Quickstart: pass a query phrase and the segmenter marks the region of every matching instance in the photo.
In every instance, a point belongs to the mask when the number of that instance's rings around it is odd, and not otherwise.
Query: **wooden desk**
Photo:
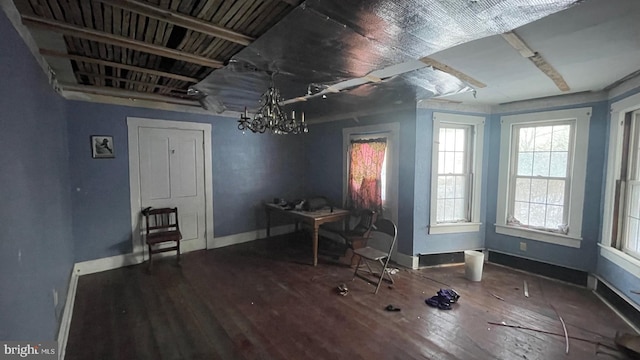
[[[324,223],[340,221],[347,219],[351,213],[347,210],[334,208],[332,213],[329,208],[312,212],[292,210],[285,210],[279,205],[268,203],[265,207],[267,214],[267,237],[270,237],[271,215],[274,213],[280,214],[284,217],[293,218],[296,222],[302,222],[311,226],[312,230],[312,234],[313,266],[317,266],[318,248],[318,234],[319,226]]]

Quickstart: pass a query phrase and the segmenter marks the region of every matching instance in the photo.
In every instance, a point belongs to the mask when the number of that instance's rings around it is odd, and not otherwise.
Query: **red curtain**
[[[373,139],[369,140],[355,140],[351,142],[348,190],[347,207],[359,209],[369,209],[381,212],[382,208],[382,195],[381,182],[382,170],[387,144],[385,139]]]

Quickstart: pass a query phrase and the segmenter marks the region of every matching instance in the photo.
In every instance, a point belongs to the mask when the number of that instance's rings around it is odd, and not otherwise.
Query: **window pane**
[[[445,185],[446,183],[445,190],[445,198],[446,198],[450,199],[454,197],[455,189],[455,177],[453,176],[445,176]]]
[[[441,199],[445,198],[446,182],[446,177],[444,176],[438,176],[437,182],[438,180],[437,189],[437,198],[440,199]]]
[[[567,171],[567,152],[551,152],[550,169],[550,177],[566,177]]]
[[[559,205],[564,205],[565,181],[563,180],[549,180],[548,184],[547,197],[546,201],[548,204]]]
[[[540,227],[544,227],[545,223],[545,210],[546,206],[543,204],[530,204],[529,223],[528,225],[533,226]]]
[[[522,152],[525,151],[534,151],[534,146],[535,128],[521,128],[519,132],[519,138],[518,151]]]
[[[455,201],[455,205],[454,220],[464,220],[466,217],[466,210],[465,203],[464,199],[456,199]]]
[[[439,133],[439,146],[438,150],[441,152],[445,150],[445,146],[446,138],[445,134],[446,134],[445,128],[440,128]]]
[[[549,168],[550,152],[534,152],[533,169],[533,176],[549,176]]]
[[[546,222],[545,227],[551,229],[558,229],[561,224],[562,226],[564,222],[563,219],[563,206],[548,205],[546,211]]]
[[[640,221],[638,219],[630,218],[630,222],[629,220],[626,233],[626,247],[636,252],[640,252],[640,242],[638,238],[639,229],[640,225]]]
[[[449,128],[445,129],[445,150],[448,151],[455,151],[455,129],[454,129]]]
[[[439,222],[443,222],[444,220],[444,213],[445,215],[444,208],[444,204],[445,200],[444,200],[439,199],[438,201],[437,199],[436,221]]]
[[[455,190],[454,197],[463,199],[466,197],[465,190],[466,181],[465,180],[465,176],[456,176],[455,179]]]
[[[443,152],[439,152],[438,157],[438,174],[443,174],[445,173],[444,168],[445,170],[445,153]]]
[[[524,179],[518,178],[517,180],[516,178],[515,200],[518,201],[522,201],[529,202],[530,200],[530,195],[531,179]]]
[[[633,184],[635,185],[631,185],[629,203],[630,201],[630,208],[629,215],[638,218],[640,218],[640,184]]]
[[[552,146],[552,150],[557,151],[568,151],[569,145],[570,125],[557,125],[553,127]]]
[[[551,149],[552,134],[553,128],[552,126],[541,126],[535,128],[535,140],[534,151],[550,151]]]
[[[531,202],[536,203],[545,204],[547,196],[547,186],[548,180],[542,179],[532,179],[531,184]]]
[[[533,152],[520,152],[518,155],[518,167],[517,174],[525,176],[531,176],[533,169]]]
[[[453,199],[447,199],[445,200],[444,201],[444,216],[445,220],[452,220],[454,217],[454,209],[455,205]]]
[[[461,151],[459,152],[465,151],[466,133],[467,132],[463,129],[456,129],[456,134],[455,151]]]
[[[464,153],[462,152],[455,152],[454,155],[454,173],[459,174],[465,173],[464,168]]]
[[[453,173],[454,167],[454,153],[452,152],[446,152],[445,154],[445,158],[444,173]]]
[[[514,205],[514,217],[523,224],[528,224],[529,210],[529,203],[516,201]]]

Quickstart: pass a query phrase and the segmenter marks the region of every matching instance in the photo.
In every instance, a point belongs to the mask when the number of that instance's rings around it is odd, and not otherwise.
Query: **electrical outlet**
[[[525,242],[520,242],[520,250],[523,251],[527,251],[527,243]]]

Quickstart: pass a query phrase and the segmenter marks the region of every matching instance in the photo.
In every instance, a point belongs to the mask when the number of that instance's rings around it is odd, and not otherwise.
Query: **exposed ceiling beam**
[[[148,3],[144,3],[140,1],[132,0],[97,0],[103,3],[126,10],[134,12],[148,17],[153,18],[196,31],[215,37],[236,43],[246,46],[255,40],[254,38],[234,31],[221,26],[218,26],[202,20],[158,7]]]
[[[68,24],[62,22],[26,15],[22,16],[24,26],[36,27],[70,36],[77,37],[130,49],[144,52],[177,60],[189,62],[213,68],[219,68],[223,67],[223,63],[219,61],[181,51],[147,43],[142,41],[134,40],[129,38],[87,28]]]
[[[458,78],[477,88],[483,88],[487,85],[483,83],[466,74],[459,71],[445,64],[438,62],[438,61],[428,57],[420,58],[420,61],[431,67],[440,71],[445,72]]]
[[[95,78],[103,80],[108,80],[116,82],[121,82],[133,85],[143,86],[147,87],[160,89],[178,92],[186,93],[186,90],[164,85],[159,84],[140,81],[130,80],[130,79],[113,76],[109,76],[105,75],[92,73],[88,72],[76,72],[76,75],[85,76],[91,78]]]
[[[570,88],[560,73],[539,54],[532,49],[514,32],[512,31],[502,34],[502,37],[515,49],[524,57],[528,59],[541,71],[554,82],[557,87],[562,91],[569,91]]]
[[[107,87],[62,83],[60,85],[63,91],[71,91],[91,94],[102,95],[124,98],[155,101],[172,104],[192,106],[197,107],[201,107],[201,105],[198,101],[178,98],[164,95],[132,91]]]
[[[535,55],[535,52],[531,49],[528,46],[521,38],[511,31],[506,33],[500,34],[504,39],[525,58],[529,58]]]
[[[565,92],[570,90],[570,88],[560,73],[539,54],[537,52],[533,57],[529,57],[529,59],[535,66],[552,80],[561,91]]]
[[[176,74],[159,71],[130,65],[83,56],[77,55],[73,55],[46,49],[40,49],[40,55],[61,58],[66,58],[71,60],[118,68],[125,70],[145,73],[151,75],[175,79],[176,80],[184,81],[192,83],[197,83],[201,80],[194,78]]]

